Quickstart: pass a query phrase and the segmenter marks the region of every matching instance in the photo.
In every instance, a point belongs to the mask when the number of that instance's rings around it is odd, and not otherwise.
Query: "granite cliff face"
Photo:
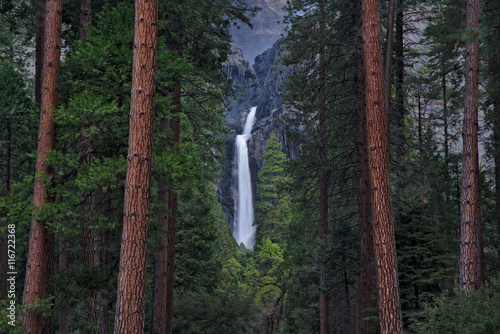
[[[258,179],[257,175],[263,163],[262,157],[266,150],[266,145],[272,131],[276,132],[286,154],[291,158],[295,157],[298,147],[289,142],[286,134],[284,121],[290,112],[288,107],[282,105],[283,82],[290,70],[283,65],[280,55],[284,54],[284,40],[278,40],[272,47],[257,57],[253,66],[245,59],[239,49],[231,56],[224,69],[233,82],[235,90],[235,96],[228,101],[229,106],[227,121],[233,131],[227,138],[226,145],[226,163],[223,169],[222,181],[218,193],[219,200],[226,216],[226,220],[230,227],[233,228],[234,216],[234,198],[235,190],[233,186],[234,154],[234,144],[236,135],[241,133],[247,116],[251,107],[257,106],[256,121],[253,128],[251,137],[248,141],[249,161],[252,180],[253,197],[255,201]]]
[[[278,40],[284,32],[284,26],[281,22],[285,14],[285,10],[283,8],[286,4],[286,0],[247,0],[248,5],[262,8],[251,20],[253,27],[252,29],[244,24],[240,24],[232,27],[231,34],[233,37],[233,42],[237,47],[241,49],[246,60],[253,64],[255,57],[263,52],[272,46],[274,42]]]

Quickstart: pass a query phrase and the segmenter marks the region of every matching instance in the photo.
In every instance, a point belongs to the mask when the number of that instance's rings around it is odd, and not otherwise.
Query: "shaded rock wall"
[[[252,29],[244,24],[240,24],[232,27],[231,32],[234,44],[243,51],[245,58],[253,64],[255,57],[271,47],[275,41],[279,39],[284,32],[284,25],[281,23],[285,14],[283,8],[286,4],[286,0],[247,0],[248,4],[253,7],[255,6],[263,9],[250,19],[254,29]]]
[[[286,117],[291,111],[288,107],[282,105],[283,82],[290,70],[283,65],[280,55],[284,54],[283,40],[279,40],[268,50],[261,55],[257,56],[255,64],[251,66],[237,49],[225,66],[225,72],[232,79],[236,93],[234,97],[228,100],[229,109],[227,116],[227,122],[233,130],[226,140],[226,162],[222,172],[222,181],[218,193],[219,200],[225,214],[228,225],[233,229],[234,217],[234,200],[235,190],[233,185],[234,153],[235,135],[241,133],[249,110],[253,106],[257,106],[256,121],[253,128],[251,137],[248,142],[250,167],[252,178],[253,197],[255,203],[258,179],[257,175],[263,163],[262,157],[266,150],[267,141],[272,130],[276,132],[280,141],[283,145],[283,150],[289,158],[294,158],[298,149],[297,145],[290,143],[286,135],[285,127]]]

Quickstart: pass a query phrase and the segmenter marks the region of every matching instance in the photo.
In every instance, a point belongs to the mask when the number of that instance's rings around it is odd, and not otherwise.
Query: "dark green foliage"
[[[236,333],[246,333],[251,324],[252,307],[250,301],[238,295],[231,296],[224,293],[209,294],[204,292],[189,292],[177,290],[174,299],[174,322],[173,333],[203,334]]]
[[[452,254],[456,249],[453,244],[453,240],[446,231],[445,227],[437,215],[433,215],[432,208],[427,204],[428,200],[420,190],[410,186],[405,189],[405,194],[396,201],[396,247],[398,255],[398,264],[401,300],[404,320],[413,312],[422,310],[422,303],[433,301],[444,289],[453,287],[453,280],[450,279],[456,271],[455,263],[458,259]]]
[[[257,193],[259,198],[255,206],[256,211],[254,224],[257,225],[257,233],[256,244],[258,245],[263,237],[269,238],[273,243],[283,244],[285,231],[291,218],[291,198],[287,188],[288,178],[285,172],[286,157],[282,150],[282,145],[278,141],[276,134],[272,132],[266,147],[267,151],[263,156],[263,166],[258,173],[259,181]]]
[[[435,300],[435,302],[426,304],[423,312],[413,319],[415,324],[412,327],[412,332],[416,333],[435,334],[445,333],[456,334],[479,334],[496,333],[500,331],[500,285],[498,279],[493,279],[489,287],[483,288],[478,291],[475,291],[465,299],[464,296],[456,293],[443,295]]]
[[[301,145],[297,160],[290,162],[289,169],[291,180],[290,191],[293,197],[294,209],[284,252],[289,275],[286,285],[283,332],[288,333],[314,333],[319,331],[319,294],[324,293],[329,295],[330,330],[349,331],[349,313],[355,297],[354,278],[358,269],[355,210],[357,209],[355,192],[357,175],[355,138],[357,117],[356,84],[356,68],[358,59],[357,10],[356,3],[349,1],[324,2],[324,22],[322,26],[318,1],[307,3],[292,0],[288,5],[289,15],[287,19],[291,25],[285,42],[288,53],[285,57],[286,64],[293,67],[294,72],[288,77],[285,85],[287,102],[294,107],[289,120],[290,128],[301,129],[288,135]],[[324,239],[320,240],[320,183],[328,181],[328,219],[329,233]],[[319,111],[324,99],[326,118],[323,130],[319,128]],[[324,287],[319,287],[319,263],[325,264]],[[320,143],[322,130],[326,139],[326,148]],[[326,170],[326,180],[318,181],[322,170]],[[323,162],[320,156],[323,147],[328,152]]]

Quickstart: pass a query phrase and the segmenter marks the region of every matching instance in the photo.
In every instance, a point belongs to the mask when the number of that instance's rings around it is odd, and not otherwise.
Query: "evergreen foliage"
[[[263,236],[267,237],[274,243],[283,244],[286,230],[291,217],[291,197],[287,188],[288,178],[285,172],[286,162],[286,157],[282,150],[282,146],[278,141],[276,134],[272,132],[268,141],[265,154],[263,156],[263,166],[258,173],[259,181],[257,192],[259,199],[255,206],[256,211],[254,224],[257,225],[257,234],[256,243],[258,246]]]

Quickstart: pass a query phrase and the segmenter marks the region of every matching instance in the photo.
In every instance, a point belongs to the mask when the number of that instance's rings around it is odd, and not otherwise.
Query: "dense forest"
[[[192,333],[321,333],[375,334],[380,333],[500,333],[500,2],[493,0],[134,0],[0,0],[0,333]],[[245,59],[240,42],[253,54],[262,53],[254,59]],[[262,52],[254,45],[273,45]],[[268,13],[283,13],[271,20]]]

